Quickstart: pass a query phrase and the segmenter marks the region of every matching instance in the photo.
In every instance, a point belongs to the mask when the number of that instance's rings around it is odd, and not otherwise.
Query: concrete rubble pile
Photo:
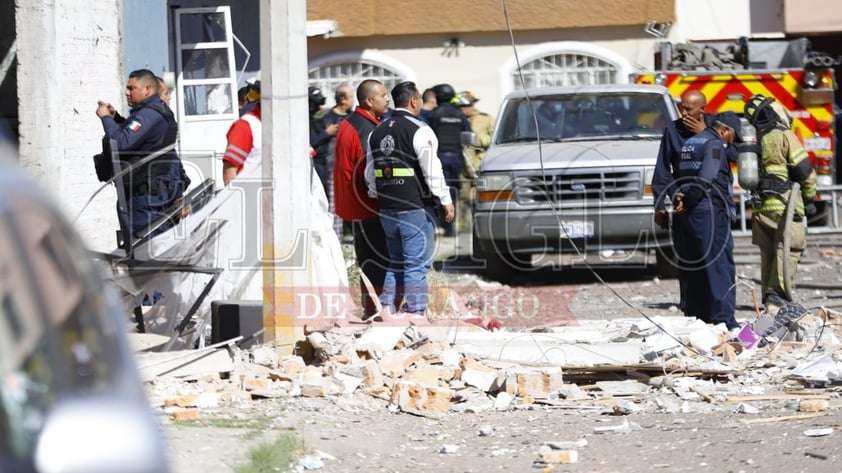
[[[731,342],[724,328],[712,327],[694,319],[679,317],[586,321],[577,326],[525,331],[488,331],[473,325],[380,326],[367,325],[311,330],[299,352],[306,356],[282,356],[274,346],[264,345],[245,351],[235,347],[159,353],[138,353],[138,363],[149,389],[152,404],[178,420],[200,417],[200,411],[251,403],[267,398],[367,396],[392,411],[437,418],[453,413],[549,407],[567,409],[601,409],[620,416],[644,412],[704,412],[723,408],[747,414],[758,413],[756,402],[776,402],[798,411],[819,415],[830,408],[842,407],[832,387],[842,385],[841,314],[825,309],[816,315],[807,314],[770,338]],[[634,422],[611,427],[618,431],[634,430]],[[760,316],[753,327],[764,323]]]

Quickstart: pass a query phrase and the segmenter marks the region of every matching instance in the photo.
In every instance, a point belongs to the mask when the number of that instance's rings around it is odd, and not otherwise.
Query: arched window
[[[561,86],[572,86],[616,83],[617,67],[609,62],[597,57],[573,53],[561,53],[534,59],[521,67],[526,88]],[[517,70],[512,73],[514,90],[518,90],[524,88]]]
[[[347,52],[334,53],[309,62],[309,85],[321,88],[323,93],[328,99],[328,106],[332,102],[333,92],[339,85],[346,84],[356,87],[363,79],[376,79],[383,83],[387,91],[402,81],[413,79],[414,73],[408,68],[384,55],[372,52],[351,51]]]
[[[519,72],[514,57],[500,68],[500,85],[503,95],[514,90],[541,87],[591,85],[617,83],[627,83],[631,67],[627,59],[612,51],[602,47],[580,42],[555,42],[543,44],[529,48],[521,53],[521,68]],[[521,82],[521,72],[523,77]]]

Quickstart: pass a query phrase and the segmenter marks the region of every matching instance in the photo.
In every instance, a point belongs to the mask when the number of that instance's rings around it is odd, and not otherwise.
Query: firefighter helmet
[[[308,97],[309,113],[312,117],[316,113],[320,111],[322,105],[325,105],[326,99],[319,88],[311,85],[308,89]]]
[[[472,103],[472,104],[480,100],[470,91],[464,91],[459,94],[464,97]]]
[[[760,93],[751,97],[748,102],[744,105],[744,114],[748,121],[759,130],[767,128],[779,121],[778,116],[771,105],[775,102],[774,98],[762,96]]]
[[[455,95],[455,91],[450,84],[437,84],[433,88],[436,98],[438,104],[445,104],[449,103],[453,99]]]
[[[780,122],[787,128],[791,128],[792,122],[792,118],[788,111],[778,102],[776,101],[771,104],[771,107],[775,112],[778,116]]]
[[[458,107],[469,106],[473,103],[468,96],[461,94],[454,96],[450,103]]]
[[[311,105],[320,106],[325,104],[326,99],[318,87],[310,86],[308,89],[308,100]]]
[[[261,84],[259,80],[247,83],[247,90],[245,96],[247,103],[259,102],[261,98]]]

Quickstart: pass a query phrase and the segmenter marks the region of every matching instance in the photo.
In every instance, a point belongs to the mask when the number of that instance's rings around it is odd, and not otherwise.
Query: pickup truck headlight
[[[648,167],[644,169],[644,195],[652,195],[652,183],[655,169]]]
[[[507,174],[500,174],[496,175],[493,174],[489,175],[484,175],[479,177],[477,183],[477,199],[481,202],[488,202],[513,199],[512,178]]]

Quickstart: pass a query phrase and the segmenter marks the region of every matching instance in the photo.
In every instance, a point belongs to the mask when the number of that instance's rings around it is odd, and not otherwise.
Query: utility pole
[[[274,342],[292,353],[297,340],[303,339],[303,331],[294,313],[296,290],[303,290],[308,282],[307,266],[310,260],[307,250],[309,235],[311,204],[311,168],[308,148],[309,132],[307,97],[307,63],[306,0],[260,0],[260,41],[263,177],[267,185],[260,200],[263,204],[262,241],[264,297],[264,316],[265,342]]]

